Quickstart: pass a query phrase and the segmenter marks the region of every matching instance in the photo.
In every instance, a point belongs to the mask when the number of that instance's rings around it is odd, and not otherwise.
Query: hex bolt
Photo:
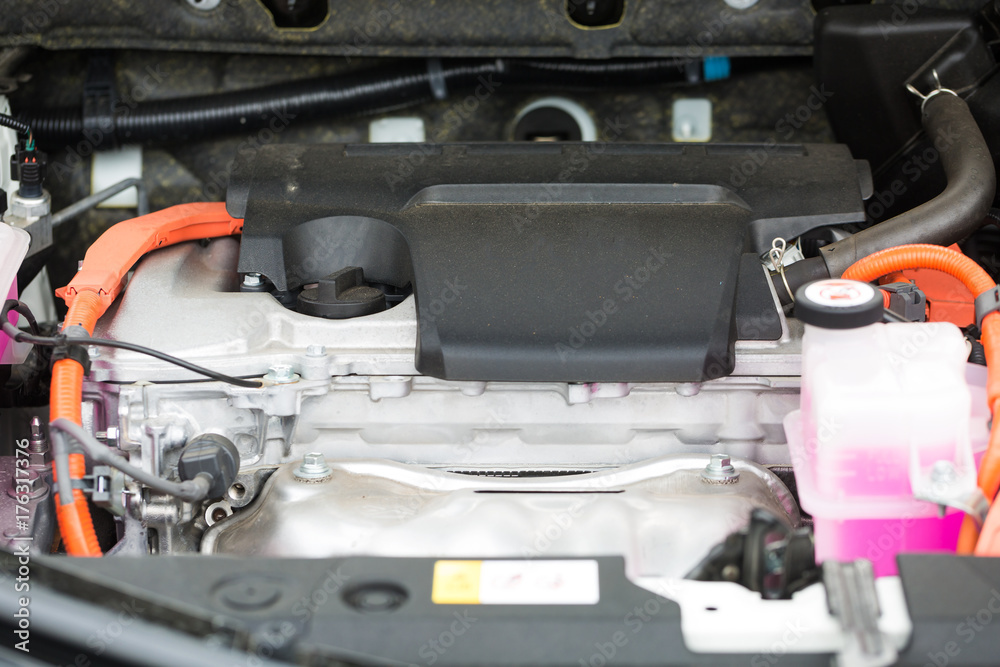
[[[254,272],[250,272],[245,275],[243,281],[243,285],[249,287],[259,287],[262,283],[262,277],[260,273]]]
[[[740,474],[732,464],[730,456],[725,454],[713,454],[708,465],[702,470],[701,475],[702,479],[707,483],[714,484],[731,484],[737,482]]]
[[[35,498],[39,496],[48,488],[36,470],[28,469],[26,475],[12,477],[10,481],[10,487],[7,494],[13,497],[17,497],[16,493],[19,486],[28,488],[27,494],[29,498]]]
[[[934,463],[931,470],[930,476],[932,483],[945,484],[953,483],[957,476],[957,472],[952,461],[940,460]]]
[[[294,372],[292,366],[288,364],[275,364],[270,367],[268,373],[264,376],[266,380],[270,381],[276,384],[285,384],[297,382],[298,377]]]
[[[45,432],[43,429],[41,421],[38,417],[33,417],[30,423],[30,435],[27,449],[28,453],[29,468],[46,470],[48,467],[47,456],[49,452],[49,443]]]
[[[326,355],[326,347],[322,345],[315,344],[308,346],[306,351],[308,357],[322,357]]]
[[[37,417],[33,417],[30,423],[29,451],[33,453],[40,453],[45,454],[48,450],[48,446],[47,439],[41,425],[41,420]]]
[[[311,452],[304,455],[302,463],[294,471],[294,477],[303,480],[320,480],[330,476],[333,472],[326,462],[323,454],[318,452]]]

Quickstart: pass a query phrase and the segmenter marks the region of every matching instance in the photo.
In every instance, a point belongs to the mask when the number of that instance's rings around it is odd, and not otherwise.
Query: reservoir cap
[[[806,284],[797,291],[795,301],[795,316],[806,324],[829,329],[849,329],[862,327],[882,321],[883,313],[883,298],[879,290],[867,283],[852,280],[834,279],[826,279]]]

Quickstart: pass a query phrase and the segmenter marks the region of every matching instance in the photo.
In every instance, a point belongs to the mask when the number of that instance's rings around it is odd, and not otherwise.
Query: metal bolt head
[[[307,356],[312,357],[322,357],[326,355],[326,347],[322,345],[309,345],[307,348]]]
[[[930,475],[932,482],[945,484],[953,482],[957,477],[957,471],[953,462],[945,460],[939,460],[933,464]]]
[[[698,395],[702,389],[702,383],[696,382],[691,382],[689,383],[681,383],[676,386],[675,390],[678,395],[685,397],[692,397]]]
[[[48,444],[46,434],[42,427],[39,417],[33,417],[30,423],[29,451],[33,453],[44,453],[48,451]]]
[[[283,384],[298,382],[298,377],[295,373],[291,365],[287,364],[275,364],[270,367],[268,373],[264,376],[266,380],[278,384]]]
[[[701,474],[703,481],[713,484],[731,484],[737,482],[739,477],[739,473],[732,464],[731,459],[727,454],[713,454],[708,464],[704,469]]]
[[[11,217],[23,219],[32,222],[42,217],[50,215],[51,209],[51,199],[48,191],[43,191],[42,196],[37,198],[30,198],[24,197],[16,192],[9,195],[9,213]]]
[[[13,477],[10,481],[10,486],[8,490],[8,495],[14,498],[24,494],[27,489],[27,496],[32,499],[42,496],[49,488],[45,481],[42,479],[36,470],[28,469],[25,475]]]
[[[330,476],[332,472],[326,462],[323,454],[318,452],[311,452],[304,455],[302,463],[295,470],[293,474],[296,478],[304,480],[319,480]]]
[[[709,467],[710,469],[718,471],[723,471],[727,468],[732,468],[730,456],[723,454],[715,454],[711,456]]]
[[[243,281],[243,284],[248,287],[259,287],[262,283],[262,277],[260,273],[253,272],[245,274]]]

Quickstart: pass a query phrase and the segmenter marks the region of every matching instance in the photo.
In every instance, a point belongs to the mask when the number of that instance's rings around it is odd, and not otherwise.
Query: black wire
[[[0,311],[0,320],[7,322],[9,313],[12,311],[16,312],[25,317],[33,334],[38,335],[41,333],[35,318],[26,304],[15,299],[5,300],[4,307]]]
[[[17,300],[7,300],[0,312],[0,322],[5,333],[17,342],[24,342],[40,346],[56,347],[64,345],[97,346],[116,348],[132,351],[156,358],[214,380],[245,388],[258,388],[264,385],[257,380],[246,380],[219,373],[165,353],[143,346],[122,341],[87,337],[86,338],[68,337],[62,334],[51,337],[37,335],[37,323],[33,327],[34,334],[27,334],[19,330],[5,319],[11,310],[15,310],[29,319],[29,324],[35,320],[27,306]]]
[[[911,321],[900,315],[892,311],[887,308],[883,308],[883,322],[888,323],[910,323]]]
[[[116,340],[93,338],[78,339],[68,338],[66,342],[73,344],[92,345],[122,349],[136,352],[150,356],[186,369],[209,378],[237,386],[251,388],[258,388],[264,385],[258,380],[245,380],[213,371],[168,354],[139,345]]]

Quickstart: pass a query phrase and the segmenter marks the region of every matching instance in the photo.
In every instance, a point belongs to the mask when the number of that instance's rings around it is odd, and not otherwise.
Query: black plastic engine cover
[[[363,267],[366,280],[401,287],[412,283],[418,312],[417,369],[424,374],[453,380],[606,382],[699,381],[725,376],[733,370],[737,323],[734,315],[742,254],[762,251],[775,235],[790,238],[819,225],[862,221],[862,175],[867,171],[843,146],[712,146],[507,143],[459,145],[271,145],[236,163],[226,203],[231,216],[245,218],[239,271],[264,273],[279,290],[292,290],[348,266]],[[770,304],[769,295],[755,294],[739,302]],[[756,291],[769,289],[765,280],[743,280]],[[755,326],[764,329],[767,312]]]

